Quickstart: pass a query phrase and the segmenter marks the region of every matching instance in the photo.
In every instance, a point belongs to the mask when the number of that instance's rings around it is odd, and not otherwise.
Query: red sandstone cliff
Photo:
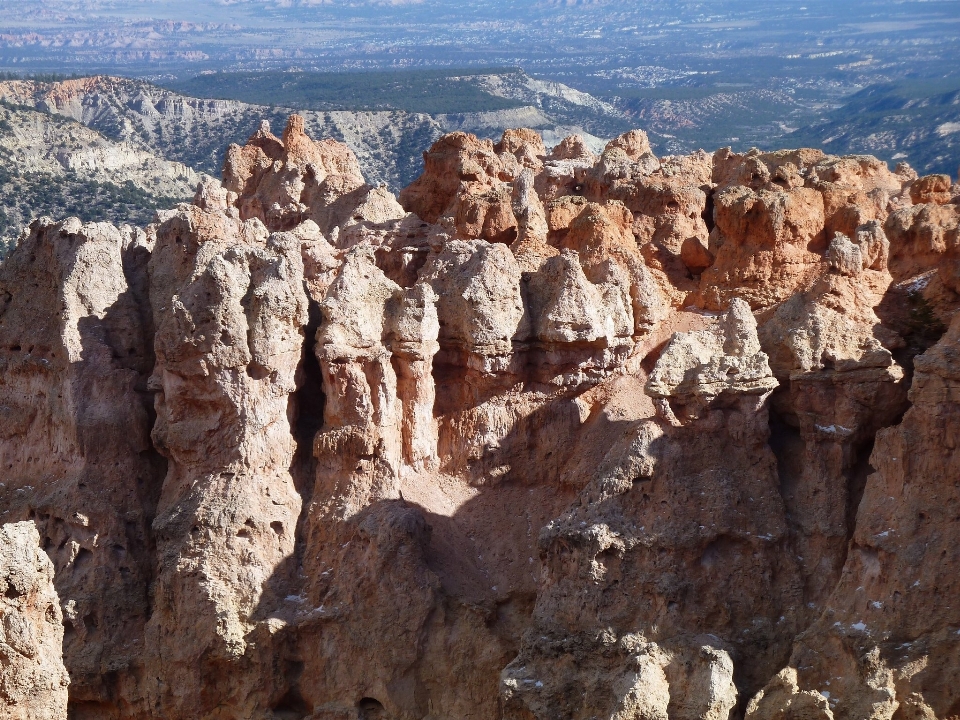
[[[956,605],[960,495],[954,459],[960,413],[958,188],[945,176],[921,178],[868,157],[833,157],[811,150],[656,158],[639,130],[615,139],[598,158],[575,136],[548,152],[536,132],[508,131],[497,145],[460,132],[443,137],[425,155],[425,173],[398,197],[368,184],[345,145],[309,139],[295,116],[278,139],[267,126],[227,153],[223,182],[202,184],[193,203],[162,213],[147,230],[39,220],[0,270],[0,522],[33,521],[50,561],[63,619],[62,662],[69,674],[70,718],[86,719],[285,718],[719,720],[746,718],[918,720],[960,714],[960,605]],[[0,696],[13,717],[65,717],[63,681],[39,682],[35,712],[22,670],[35,661],[57,676],[60,608],[41,618],[18,588],[0,611]],[[54,597],[39,579],[30,597]]]

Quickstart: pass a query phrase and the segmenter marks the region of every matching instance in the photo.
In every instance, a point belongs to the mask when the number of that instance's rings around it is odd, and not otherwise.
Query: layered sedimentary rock
[[[956,573],[951,431],[958,300],[957,186],[863,157],[836,158],[811,150],[656,158],[640,130],[612,140],[598,157],[575,135],[549,150],[533,130],[511,130],[495,144],[461,132],[442,137],[425,155],[425,173],[398,196],[367,184],[352,152],[334,140],[313,141],[295,115],[279,137],[264,124],[245,145],[229,148],[222,182],[203,182],[192,203],[161,213],[146,231],[40,220],[0,271],[0,452],[5,468],[0,520],[34,522],[52,562],[66,629],[62,660],[70,676],[70,713],[76,718],[392,718],[681,720],[749,718],[934,718],[959,713],[957,620],[946,602]]]

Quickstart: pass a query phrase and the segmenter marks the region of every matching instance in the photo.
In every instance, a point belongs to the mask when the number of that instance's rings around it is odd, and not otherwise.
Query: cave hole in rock
[[[714,191],[707,186],[703,189],[705,189],[706,200],[704,209],[702,213],[702,218],[706,225],[708,232],[712,231],[715,227],[714,208]]]
[[[387,720],[388,716],[382,703],[373,698],[365,697],[360,700],[357,705],[357,714],[358,720]]]
[[[298,688],[295,686],[290,688],[272,708],[275,717],[292,720],[299,720],[310,715],[311,709],[301,694]]]
[[[788,521],[795,531],[795,519],[792,515],[792,500],[802,473],[802,465],[804,445],[799,426],[776,410],[772,401],[769,405],[769,422],[770,436],[768,442],[777,462],[780,495],[784,502]]]
[[[246,369],[248,376],[255,380],[262,380],[270,375],[270,370],[258,362],[251,362]]]

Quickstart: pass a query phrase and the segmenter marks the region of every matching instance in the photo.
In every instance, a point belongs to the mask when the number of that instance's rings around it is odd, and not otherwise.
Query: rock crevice
[[[338,141],[312,140],[294,115],[279,138],[266,125],[227,153],[222,182],[203,180],[192,202],[161,213],[147,230],[38,220],[0,269],[0,533],[37,561],[30,592],[48,605],[42,618],[20,590],[0,600],[0,655],[0,697],[14,717],[65,717],[68,693],[72,717],[117,720],[283,718],[718,720],[777,718],[897,719],[945,717],[960,710],[957,619],[943,601],[957,583],[953,468],[958,292],[957,186],[860,156],[834,157],[812,150],[656,157],[640,130],[614,139],[598,157],[575,135],[550,150],[532,130],[510,130],[496,143],[461,132],[441,137],[425,155],[425,173],[397,197],[366,182],[356,157]]]

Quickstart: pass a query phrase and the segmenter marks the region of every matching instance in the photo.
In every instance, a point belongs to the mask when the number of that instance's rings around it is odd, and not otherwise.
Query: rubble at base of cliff
[[[935,720],[960,711],[960,529],[960,184],[862,156],[834,157],[812,149],[656,157],[642,131],[627,132],[597,155],[576,135],[549,149],[534,130],[508,130],[497,144],[459,131],[442,137],[424,154],[424,174],[398,195],[367,183],[355,155],[341,142],[308,138],[301,118],[293,115],[279,137],[267,125],[227,152],[221,181],[202,180],[193,201],[161,212],[146,230],[70,220],[36,220],[0,271],[0,591],[0,715],[23,720],[272,719]]]

